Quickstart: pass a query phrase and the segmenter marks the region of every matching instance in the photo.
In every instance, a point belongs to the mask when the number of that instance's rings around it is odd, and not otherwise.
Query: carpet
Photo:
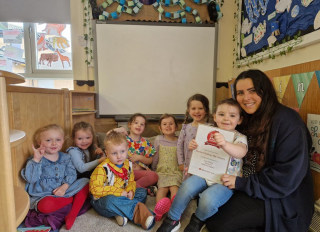
[[[66,231],[73,232],[87,232],[91,231],[98,232],[130,232],[143,231],[145,230],[131,222],[128,222],[127,226],[121,227],[119,226],[114,218],[108,218],[101,216],[92,208],[87,212],[77,218],[71,230],[66,230],[65,225],[60,229],[60,232]],[[178,230],[182,232],[189,222],[191,215],[195,212],[196,206],[196,200],[192,200],[183,214],[181,218],[181,228]],[[146,204],[150,210],[154,210],[155,202],[155,197],[148,196]],[[148,231],[156,231],[160,226],[163,220],[157,222],[153,228]]]

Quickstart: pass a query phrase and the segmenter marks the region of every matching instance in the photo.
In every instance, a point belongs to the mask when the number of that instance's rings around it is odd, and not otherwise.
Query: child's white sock
[[[115,218],[117,222],[118,225],[121,226],[125,226],[127,224],[128,220],[127,218],[119,215],[117,216],[115,216]]]
[[[145,222],[145,229],[146,227],[148,231],[149,230],[153,224],[154,222],[155,217],[153,216],[148,216]]]

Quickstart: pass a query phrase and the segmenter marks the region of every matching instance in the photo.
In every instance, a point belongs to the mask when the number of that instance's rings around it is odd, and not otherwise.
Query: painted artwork
[[[258,53],[264,49],[274,46],[293,39],[298,36],[300,36],[319,30],[320,26],[320,0],[242,0],[241,31],[240,29],[241,37],[241,58]]]
[[[47,70],[72,70],[71,51],[70,25],[62,24],[37,24],[37,57],[38,61],[37,66],[38,69]]]

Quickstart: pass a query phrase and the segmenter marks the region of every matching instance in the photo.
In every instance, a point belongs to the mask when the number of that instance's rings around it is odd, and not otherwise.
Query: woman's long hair
[[[244,110],[243,115],[244,113],[243,121],[238,128],[240,132],[244,133],[248,138],[248,151],[247,158],[250,159],[250,155],[257,154],[257,160],[256,171],[261,170],[265,163],[265,158],[267,155],[267,149],[270,131],[272,123],[273,116],[280,104],[277,97],[275,90],[271,81],[266,74],[259,70],[250,69],[239,74],[234,83],[234,96],[237,96],[237,82],[240,80],[246,79],[248,78],[252,80],[257,95],[261,97],[261,104],[255,113],[251,114],[247,114]]]

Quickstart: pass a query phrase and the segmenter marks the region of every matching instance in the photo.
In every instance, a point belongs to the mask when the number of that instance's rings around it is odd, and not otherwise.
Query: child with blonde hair
[[[162,216],[170,210],[171,202],[178,191],[179,186],[181,185],[182,179],[182,172],[179,170],[177,158],[177,144],[178,138],[175,134],[178,127],[177,120],[173,115],[169,114],[163,114],[159,121],[159,128],[162,134],[157,136],[154,143],[154,146],[156,150],[155,156],[153,158],[152,169],[156,171],[159,177],[158,182],[158,190],[156,196],[156,205],[154,211],[156,215],[156,221],[161,220]],[[170,199],[166,196],[170,193]]]
[[[93,196],[91,203],[94,209],[101,215],[107,217],[115,217],[117,222],[121,227],[127,224],[128,219],[137,224],[141,225],[143,229],[148,230],[154,225],[154,216],[144,203],[147,197],[147,191],[143,188],[136,188],[136,183],[134,180],[134,173],[132,169],[132,162],[128,160],[128,147],[125,135],[115,131],[111,131],[106,136],[105,143],[107,158],[100,164],[96,167],[90,178],[90,191]]]
[[[71,228],[84,203],[88,196],[88,179],[84,178],[77,180],[77,173],[71,161],[71,157],[65,153],[60,151],[64,142],[64,132],[62,128],[55,124],[51,124],[38,129],[33,136],[33,147],[34,156],[28,160],[25,168],[21,172],[22,177],[26,180],[26,190],[30,197],[30,210],[26,218],[25,223],[28,227],[44,225],[49,226],[53,229],[59,229],[65,221],[67,230]]]
[[[96,138],[93,127],[87,122],[82,121],[77,123],[73,126],[71,137],[73,141],[73,145],[67,149],[68,154],[70,154],[72,162],[76,169],[78,174],[78,178],[84,177],[89,178],[95,167],[104,160],[107,159],[103,152],[101,148],[97,147],[96,142]]]

